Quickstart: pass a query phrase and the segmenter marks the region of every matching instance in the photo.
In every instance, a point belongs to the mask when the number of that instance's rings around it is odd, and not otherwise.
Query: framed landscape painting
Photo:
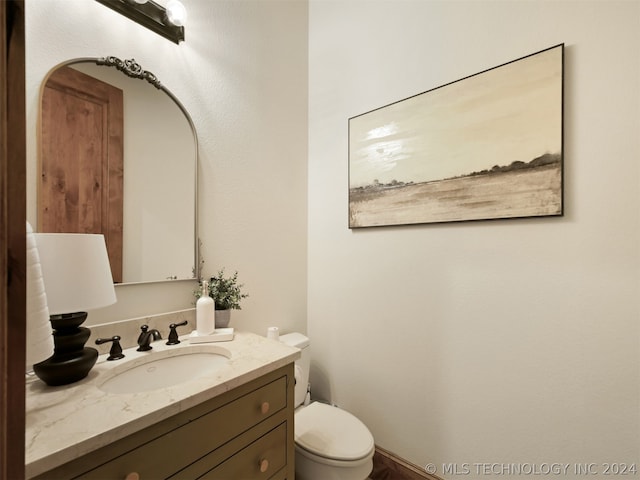
[[[544,50],[349,119],[349,228],[563,215],[563,85],[564,43]]]

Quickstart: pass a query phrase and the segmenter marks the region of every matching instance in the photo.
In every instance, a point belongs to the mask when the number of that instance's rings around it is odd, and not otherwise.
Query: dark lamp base
[[[44,361],[33,365],[33,369],[37,376],[47,384],[51,386],[58,386],[73,383],[86,377],[97,361],[98,351],[95,349],[87,347],[74,354],[68,355],[55,355]]]
[[[83,347],[90,336],[90,329],[80,326],[87,317],[87,312],[77,312],[72,314],[56,315],[51,315],[50,319],[54,332],[54,354],[48,359],[33,365],[34,373],[48,385],[53,386],[66,385],[80,380],[86,377],[97,361],[98,352],[95,348]]]

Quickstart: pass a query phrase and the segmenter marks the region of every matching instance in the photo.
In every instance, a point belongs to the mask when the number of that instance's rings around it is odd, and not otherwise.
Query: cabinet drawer
[[[123,478],[131,472],[137,472],[141,478],[166,478],[183,467],[196,461],[230,440],[287,407],[287,377],[280,377],[272,382],[248,393],[205,414],[184,425],[146,443],[76,478],[88,479]]]
[[[287,465],[286,446],[287,442],[286,431],[286,424],[283,423],[246,447],[200,478],[204,480],[219,480],[232,479],[255,480],[265,480],[271,478]]]

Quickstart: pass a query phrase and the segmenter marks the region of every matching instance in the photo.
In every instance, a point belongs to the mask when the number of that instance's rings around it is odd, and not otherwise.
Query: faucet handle
[[[149,326],[145,324],[140,327],[141,331],[141,332],[139,335],[137,341],[139,345],[143,340],[148,331]]]
[[[121,349],[120,341],[121,337],[116,335],[111,338],[99,338],[95,340],[96,345],[100,345],[109,342],[113,342],[111,347],[109,356],[106,360],[111,361],[121,359],[126,356],[122,353],[122,347]]]
[[[175,323],[171,323],[169,327],[170,327],[170,331],[166,345],[173,345],[181,343],[178,337],[177,330],[176,330],[178,326],[184,326],[188,324],[187,320],[177,324]]]

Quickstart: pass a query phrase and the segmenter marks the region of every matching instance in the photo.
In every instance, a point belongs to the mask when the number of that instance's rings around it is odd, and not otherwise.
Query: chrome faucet
[[[139,346],[138,351],[148,351],[152,349],[151,342],[154,340],[158,340],[162,338],[160,332],[156,329],[149,330],[148,324],[147,326],[146,324],[141,326],[141,332],[138,338],[137,342]]]

